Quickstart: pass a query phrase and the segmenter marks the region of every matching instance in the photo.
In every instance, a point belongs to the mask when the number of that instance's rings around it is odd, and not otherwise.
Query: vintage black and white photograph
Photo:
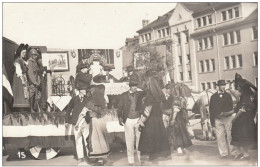
[[[213,2],[133,2],[2,2],[2,166],[8,166],[258,166],[258,2]]]

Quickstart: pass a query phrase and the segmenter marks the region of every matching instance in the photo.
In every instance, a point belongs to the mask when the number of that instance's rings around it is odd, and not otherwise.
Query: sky
[[[17,43],[17,44],[24,43],[34,46],[47,46],[47,48],[76,49],[81,49],[94,48],[92,49],[105,48],[118,49],[124,45],[126,38],[130,38],[137,34],[136,31],[142,28],[142,20],[147,19],[151,21],[156,20],[161,15],[165,14],[176,6],[176,3],[3,3],[3,36]]]

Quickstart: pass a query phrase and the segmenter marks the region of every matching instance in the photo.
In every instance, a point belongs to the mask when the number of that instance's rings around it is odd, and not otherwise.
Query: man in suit
[[[77,74],[75,80],[75,88],[77,89],[79,88],[87,90],[90,88],[90,85],[92,81],[92,71],[88,68],[90,67],[88,63],[84,64],[82,64],[77,67],[80,71]]]
[[[225,80],[220,80],[217,82],[218,90],[215,94],[213,94],[210,100],[209,108],[210,114],[210,119],[213,129],[215,129],[217,139],[218,147],[221,158],[229,158],[229,153],[232,156],[236,155],[234,147],[230,145],[231,139],[231,131],[233,115],[234,111],[233,110],[233,103],[231,95],[225,91],[225,88],[226,84]]]
[[[118,106],[118,110],[119,124],[125,128],[125,137],[127,149],[128,162],[130,166],[134,166],[134,143],[136,137],[136,149],[138,150],[139,139],[140,137],[140,132],[136,126],[135,126],[140,118],[142,105],[143,92],[137,92],[137,86],[139,83],[137,79],[135,78],[131,78],[130,83],[129,81],[130,90],[126,92],[125,92],[120,96]],[[140,151],[137,151],[137,155],[140,163]]]

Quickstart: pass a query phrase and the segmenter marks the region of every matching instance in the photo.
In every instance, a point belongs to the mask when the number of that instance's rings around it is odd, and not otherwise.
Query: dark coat
[[[211,96],[209,107],[210,115],[210,120],[213,127],[215,127],[215,118],[217,118],[219,117],[221,112],[228,112],[232,110],[233,110],[233,103],[232,98],[230,94],[226,92],[224,92],[222,98],[220,98],[220,96],[217,91],[216,93]]]
[[[129,96],[129,91],[127,91],[120,95],[118,106],[117,105],[118,109],[117,111],[118,113],[118,117],[123,119],[124,124],[128,116],[130,110],[131,104],[131,100]],[[137,98],[136,111],[139,111],[141,115],[143,107],[142,100],[144,96],[145,98],[145,93],[143,92],[137,92],[137,96],[136,96]]]
[[[81,71],[80,70],[76,76],[75,83],[75,87],[78,89],[85,89],[89,88],[90,85],[92,80],[92,75],[90,74],[86,74]]]

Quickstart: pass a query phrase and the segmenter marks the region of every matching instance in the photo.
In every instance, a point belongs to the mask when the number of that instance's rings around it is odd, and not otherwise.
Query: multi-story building
[[[159,46],[165,45],[167,51],[171,53],[173,61],[173,78],[175,82],[181,82],[186,84],[196,91],[201,91],[210,88],[216,88],[216,84],[217,80],[222,79],[232,82],[236,73],[241,74],[244,78],[257,85],[257,59],[258,55],[257,44],[258,40],[257,17],[257,3],[226,2],[215,2],[213,3],[178,3],[175,8],[162,16],[159,16],[158,19],[150,23],[144,19],[143,24],[143,28],[137,31],[139,35],[139,45],[144,46],[148,44]],[[234,88],[234,84],[229,85]]]
[[[194,32],[190,34],[194,44],[195,60],[197,75],[195,84],[198,90],[204,90],[210,88],[215,88],[217,80],[221,79],[225,79],[228,81],[233,81],[236,73],[241,74],[244,78],[257,85],[257,59],[258,55],[257,42],[257,3],[183,3],[189,11],[192,11]],[[234,85],[230,86],[234,88]]]
[[[172,79],[174,79],[173,67],[172,48],[172,41],[171,32],[169,24],[169,21],[172,16],[173,12],[174,14],[174,9],[170,10],[170,11],[163,15],[158,17],[157,19],[150,23],[149,22],[148,20],[143,20],[143,28],[142,28],[136,32],[139,34],[139,46],[145,46],[149,45],[153,47],[155,47],[156,51],[163,57],[163,61],[164,65],[169,67],[168,70],[169,74]],[[164,80],[165,82],[169,82],[168,81],[165,76]],[[167,60],[171,60],[172,61],[167,61]]]

